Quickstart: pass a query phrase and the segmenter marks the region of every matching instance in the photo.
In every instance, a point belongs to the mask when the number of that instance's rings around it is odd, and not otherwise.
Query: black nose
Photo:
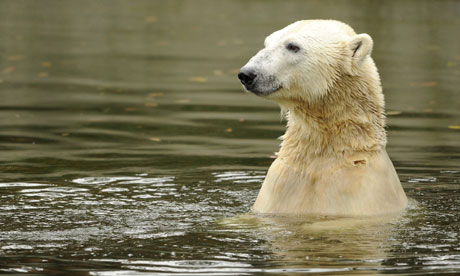
[[[257,76],[254,72],[250,71],[240,71],[240,74],[239,72],[238,77],[243,85],[248,86],[252,85],[254,80]]]

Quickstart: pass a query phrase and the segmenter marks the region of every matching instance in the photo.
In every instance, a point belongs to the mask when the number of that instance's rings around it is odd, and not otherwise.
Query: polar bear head
[[[265,39],[264,48],[251,58],[247,64],[241,68],[238,76],[245,89],[259,96],[263,96],[279,102],[295,99],[310,103],[328,94],[336,82],[343,76],[357,76],[363,74],[371,74],[371,79],[378,79],[377,70],[370,56],[373,44],[371,37],[366,34],[356,34],[351,27],[341,22],[332,20],[306,20],[293,23],[284,28],[273,33]]]

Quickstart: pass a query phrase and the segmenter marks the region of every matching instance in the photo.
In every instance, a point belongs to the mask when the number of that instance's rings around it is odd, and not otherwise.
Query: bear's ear
[[[371,53],[373,46],[373,41],[371,37],[367,34],[359,34],[354,36],[349,40],[348,45],[349,49],[351,52],[351,56],[353,63],[358,63]]]

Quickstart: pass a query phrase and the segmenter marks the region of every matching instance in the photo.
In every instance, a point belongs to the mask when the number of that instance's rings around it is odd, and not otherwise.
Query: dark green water
[[[392,274],[460,274],[459,212],[460,208],[460,38],[460,1],[106,1],[38,1],[2,0],[0,8],[0,273],[47,275],[211,275]],[[262,47],[265,36],[297,19],[332,18],[349,23],[356,31],[370,33],[375,43],[373,55],[381,73],[388,111],[388,149],[408,196],[418,203],[399,218],[345,222],[331,218],[240,216],[248,212],[256,196],[284,128],[277,105],[243,93],[236,76],[239,68]],[[344,224],[340,230],[329,225]]]

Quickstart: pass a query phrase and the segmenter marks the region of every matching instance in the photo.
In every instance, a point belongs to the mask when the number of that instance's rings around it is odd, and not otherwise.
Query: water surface
[[[270,273],[274,275],[325,274],[454,274],[460,271],[459,217],[460,169],[460,112],[459,108],[460,40],[458,33],[460,6],[458,1],[110,1],[7,1],[0,1],[0,272],[13,274],[152,275],[254,275]],[[347,22],[359,32],[369,33],[374,39],[373,55],[382,77],[388,113],[388,150],[407,194],[416,204],[400,217],[350,220],[322,217],[280,217],[247,215],[279,144],[284,128],[276,105],[243,92],[236,77],[239,68],[262,47],[265,36],[297,19],[332,18]]]

